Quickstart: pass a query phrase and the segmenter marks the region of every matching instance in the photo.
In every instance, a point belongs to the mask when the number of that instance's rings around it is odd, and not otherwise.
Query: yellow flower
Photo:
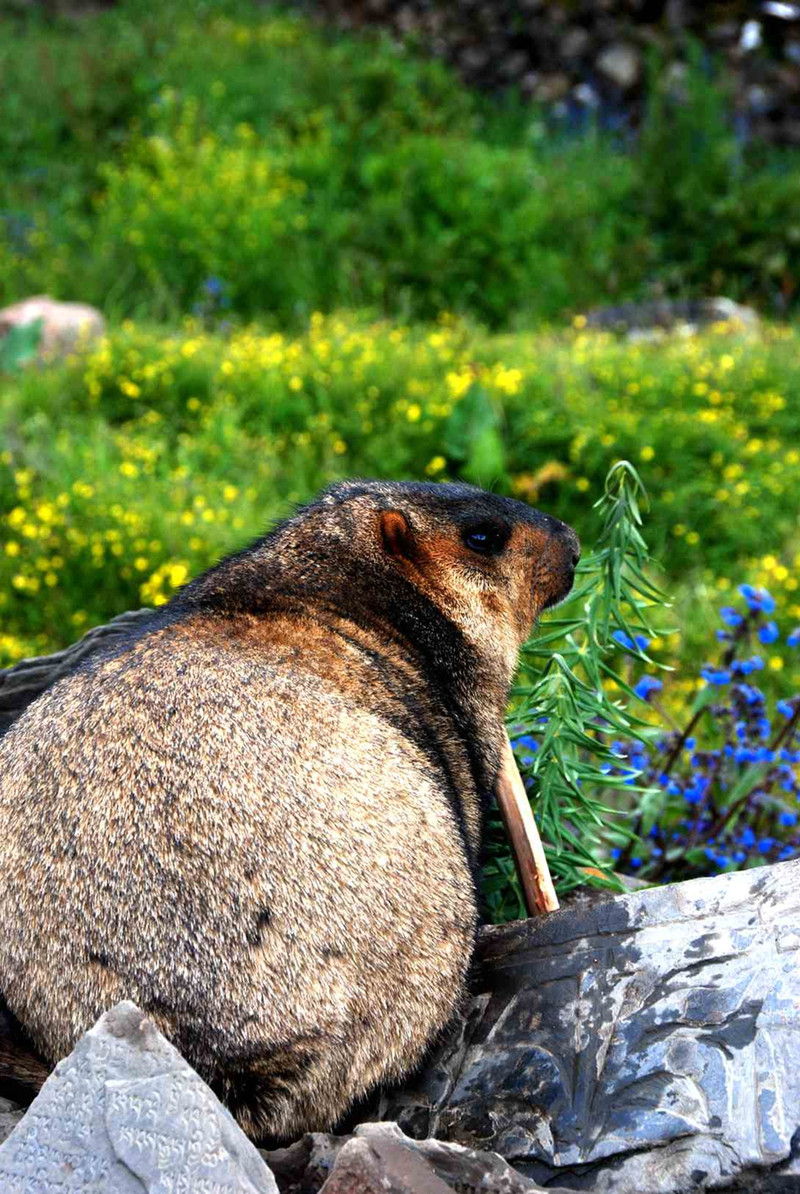
[[[432,458],[426,466],[425,470],[428,475],[435,475],[435,474],[443,471],[446,467],[446,460],[444,456],[438,455]]]
[[[641,461],[647,462],[653,459],[655,455],[655,449],[649,445],[642,448],[640,454]]]
[[[292,391],[296,392],[302,389],[303,385],[302,377],[295,375],[290,378],[289,387]]]
[[[408,406],[406,413],[407,420],[410,422],[418,422],[422,413],[422,409],[417,403],[413,403]]]
[[[128,478],[134,478],[138,477],[139,473],[137,466],[130,461],[123,461],[119,467],[119,472],[124,476]]]
[[[185,583],[188,577],[188,567],[182,563],[170,565],[169,572],[169,582],[174,589]]]
[[[13,557],[18,556],[20,552],[20,546],[18,542],[13,540],[10,540],[5,543],[5,552],[8,556]]]

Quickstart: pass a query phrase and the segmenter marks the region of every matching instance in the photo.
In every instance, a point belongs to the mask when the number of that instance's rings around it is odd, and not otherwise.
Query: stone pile
[[[0,1134],[14,1127],[0,1151],[0,1189],[6,1194],[34,1194],[78,1190],[102,1194],[235,1193],[326,1194],[526,1194],[544,1188],[552,1194],[678,1194],[717,1189],[762,1194],[800,1189],[800,860],[579,905],[535,920],[482,930],[471,1000],[464,1015],[418,1075],[357,1113],[364,1122],[345,1135],[311,1134],[287,1148],[259,1153],[189,1065],[132,1004],[122,1004],[105,1015],[56,1069],[28,1111],[0,1101]]]
[[[615,127],[637,124],[642,110],[648,51],[655,49],[667,65],[666,77],[670,86],[680,91],[685,72],[687,33],[699,41],[730,71],[740,132],[800,145],[800,4],[737,1],[702,3],[697,0],[474,0],[294,0],[303,9],[345,27],[381,26],[454,65],[469,84],[494,90],[514,85],[526,96],[547,105],[558,117],[577,122],[596,112],[602,123]]]

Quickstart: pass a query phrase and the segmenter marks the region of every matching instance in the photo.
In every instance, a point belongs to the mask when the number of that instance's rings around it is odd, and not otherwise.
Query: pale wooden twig
[[[523,892],[528,915],[532,916],[557,910],[559,904],[537,827],[530,806],[529,799],[516,763],[509,738],[506,733],[501,751],[501,764],[496,785],[496,794],[499,807],[510,841],[515,864]]]

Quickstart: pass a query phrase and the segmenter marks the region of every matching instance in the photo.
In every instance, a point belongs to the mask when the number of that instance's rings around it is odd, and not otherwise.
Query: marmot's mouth
[[[556,607],[566,600],[572,592],[575,572],[572,569],[568,580],[565,580],[563,587],[559,587],[544,603],[542,607],[542,612]]]
[[[581,553],[580,543],[577,536],[570,526],[562,523],[563,532],[553,538],[551,548],[546,554],[546,562],[550,565],[546,574],[550,591],[542,607],[542,611],[553,608],[565,600],[572,591],[577,566]]]

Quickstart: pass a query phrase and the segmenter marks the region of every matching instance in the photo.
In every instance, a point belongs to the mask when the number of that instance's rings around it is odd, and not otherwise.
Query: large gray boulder
[[[20,1123],[0,1148],[0,1190],[5,1194],[54,1194],[61,1191],[80,1191],[86,1194],[165,1194],[278,1194],[277,1186],[263,1158],[199,1076],[133,1004],[123,1002],[103,1016],[54,1071]]]
[[[694,1190],[800,1191],[800,860],[617,897],[584,910],[565,909],[543,918],[483,930],[474,996],[462,1021],[415,1081],[379,1100],[374,1117],[395,1120],[409,1136],[437,1138],[499,1153],[523,1174],[542,1184],[602,1194],[676,1194]]]

